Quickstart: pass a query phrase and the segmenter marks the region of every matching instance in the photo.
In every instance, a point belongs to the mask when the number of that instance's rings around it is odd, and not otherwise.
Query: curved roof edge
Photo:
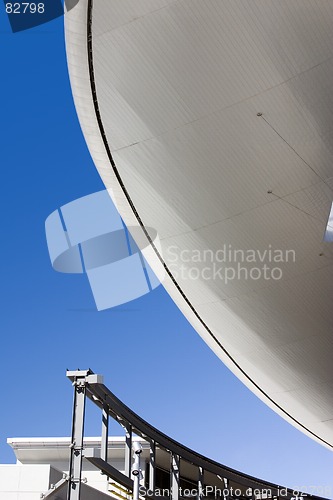
[[[73,96],[81,128],[91,155],[98,171],[115,204],[127,226],[136,226],[141,228],[142,233],[150,247],[146,257],[151,267],[157,276],[166,275],[163,280],[163,285],[173,300],[205,342],[232,372],[256,395],[272,409],[290,423],[308,436],[329,449],[333,450],[333,444],[326,441],[306,427],[280,406],[254,381],[247,374],[228,352],[205,323],[173,277],[150,238],[121,178],[113,159],[104,130],[100,113],[94,77],[92,28],[92,20],[93,0],[81,0],[76,7],[65,15],[65,30],[67,59]]]

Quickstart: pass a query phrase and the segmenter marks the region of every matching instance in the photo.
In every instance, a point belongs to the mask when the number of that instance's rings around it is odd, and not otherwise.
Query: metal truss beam
[[[132,445],[132,434],[134,433],[146,440],[150,445],[149,472],[149,489],[155,492],[156,448],[162,449],[170,453],[170,483],[172,494],[172,500],[179,500],[180,473],[179,468],[180,460],[187,462],[198,468],[198,493],[197,500],[202,500],[202,492],[204,488],[204,472],[210,472],[220,480],[224,486],[233,482],[249,489],[262,490],[269,490],[273,498],[279,499],[279,493],[281,489],[278,485],[247,475],[207,458],[184,446],[159,431],[141,418],[119,400],[103,383],[103,377],[94,374],[90,369],[86,371],[68,371],[67,376],[73,383],[75,391],[74,401],[72,443],[69,486],[67,500],[80,500],[81,473],[82,469],[85,398],[87,397],[102,410],[102,435],[100,456],[96,455],[95,451],[86,450],[86,458],[93,463],[105,474],[132,491],[134,483],[131,477]],[[110,416],[118,421],[123,427],[125,431],[125,474],[121,473],[108,464],[108,421]],[[296,496],[291,489],[283,488],[283,500],[290,500]],[[299,493],[303,497],[310,497],[314,500],[325,500],[320,497]],[[223,500],[230,500],[231,496],[225,495]]]

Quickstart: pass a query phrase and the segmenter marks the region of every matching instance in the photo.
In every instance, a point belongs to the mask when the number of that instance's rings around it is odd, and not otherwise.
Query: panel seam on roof
[[[297,73],[286,80],[279,83],[259,92],[243,98],[238,101],[229,104],[216,109],[210,113],[202,115],[194,119],[181,124],[171,129],[165,131],[160,134],[155,135],[147,138],[135,143],[124,146],[118,148],[112,149],[113,152],[117,152],[129,148],[134,145],[138,144],[142,144],[148,142],[152,140],[157,139],[166,135],[172,131],[178,130],[186,127],[206,118],[210,117],[239,105],[263,95],[282,86],[287,84],[294,79],[299,77],[312,70],[332,60],[333,60],[333,56],[330,57],[319,63],[299,73]],[[283,141],[287,143],[290,148],[290,145],[280,136]],[[276,130],[275,131],[272,126],[271,128],[279,135]],[[178,90],[175,88],[173,89],[176,91]],[[301,160],[304,161],[302,157]]]
[[[122,28],[131,24],[138,21],[139,20],[157,12],[167,8],[171,5],[178,2],[178,0],[174,0],[174,1],[167,4],[162,7],[153,10],[135,18],[131,20],[108,30],[102,32],[95,36],[98,38],[102,37],[102,36],[115,31],[120,28]]]
[[[308,216],[322,223],[322,220],[317,217],[285,199],[291,196],[307,190],[312,187],[322,184],[326,185],[331,191],[333,189],[326,184],[325,180],[320,180],[303,188],[289,193],[283,196],[279,196],[273,192],[271,194],[276,198],[271,200],[242,211],[232,215],[207,224],[202,225],[187,231],[160,238],[160,241],[163,241],[185,235],[194,233],[196,232],[224,222],[232,220],[238,217],[251,212],[260,208],[264,207],[269,204],[281,201],[298,210]]]

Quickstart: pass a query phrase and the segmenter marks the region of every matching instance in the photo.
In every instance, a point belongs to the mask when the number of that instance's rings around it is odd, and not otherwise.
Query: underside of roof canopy
[[[333,2],[327,0],[81,0],[66,16],[66,46],[72,89],[81,126],[95,164],[127,226],[154,227],[159,235],[161,248],[151,245],[147,259],[156,274],[163,277],[163,285],[200,335],[228,367],[255,393],[272,408],[301,430],[328,447],[333,447],[333,313],[333,243],[323,241],[333,196]],[[264,275],[263,265],[269,266],[270,274]]]

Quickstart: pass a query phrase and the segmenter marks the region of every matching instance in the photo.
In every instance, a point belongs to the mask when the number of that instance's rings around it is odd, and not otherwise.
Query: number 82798
[[[45,4],[43,3],[24,2],[20,3],[16,2],[17,3],[6,3],[5,8],[6,6],[6,13],[9,14],[43,14],[45,11]]]

